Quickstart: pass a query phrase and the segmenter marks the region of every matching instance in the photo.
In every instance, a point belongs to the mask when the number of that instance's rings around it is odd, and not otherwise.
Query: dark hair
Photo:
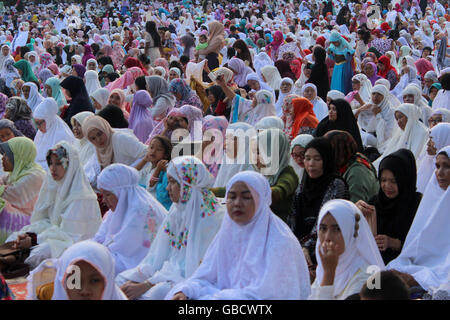
[[[174,68],[174,67],[179,69],[182,74],[183,72],[183,68],[182,64],[178,61],[175,60],[171,62],[169,66],[169,69]]]
[[[231,32],[237,31],[235,30],[237,29],[235,25],[231,25],[229,29]]]
[[[137,88],[137,90],[146,90],[146,83],[145,76],[139,76],[141,77],[137,77],[135,81],[135,84]]]
[[[189,63],[190,59],[188,56],[182,55],[180,58],[180,63],[183,65],[187,65],[185,64]]]
[[[450,73],[447,73],[443,75],[439,78],[439,80],[442,86],[442,89],[446,90],[450,90]]]
[[[422,52],[426,50],[430,51],[431,52],[432,52],[432,48],[427,46],[423,48]]]
[[[144,64],[150,64],[151,62],[149,58],[144,54],[141,54],[138,56],[138,60],[142,62]]]
[[[104,77],[110,80],[111,82],[121,77],[120,76],[120,75],[115,72],[111,73],[109,73]]]
[[[360,297],[372,300],[409,300],[409,295],[407,287],[404,281],[392,271],[388,271],[382,271],[375,274],[374,277],[379,276],[380,280],[380,288],[369,289],[366,282],[363,286],[360,292]]]
[[[227,50],[227,55],[228,59],[230,59],[236,55],[236,51],[234,47],[229,47]]]
[[[30,52],[30,49],[26,46],[22,46],[24,47],[20,47],[20,54],[23,59],[24,57],[24,55],[28,52]]]
[[[171,155],[173,147],[172,143],[171,143],[170,139],[165,136],[161,135],[154,135],[151,140],[156,139],[158,139],[160,143],[161,143],[164,149],[164,160],[171,160]]]
[[[125,118],[122,110],[118,107],[114,105],[110,104],[109,104],[99,112],[98,115],[99,116],[103,118],[109,123],[112,128],[128,128],[128,122]]]
[[[239,49],[242,51],[239,54],[236,50],[236,57],[242,60],[243,61],[249,61],[249,65],[253,70],[253,67],[252,58],[249,50],[247,44],[241,39],[239,39],[235,41],[232,47],[235,49]]]
[[[109,64],[113,66],[114,66],[114,64],[111,57],[109,56],[103,56],[97,59],[98,64],[102,64],[100,65],[105,66]]]
[[[159,34],[156,29],[156,23],[153,21],[148,21],[145,26],[146,31],[150,34],[154,42],[154,46],[157,47],[161,47],[161,39]]]
[[[100,46],[96,43],[93,43],[91,46],[92,52],[95,57],[100,49]]]
[[[371,35],[370,32],[365,29],[361,28],[356,32],[359,33],[357,34],[362,36],[362,39],[365,44],[368,44],[370,40]]]

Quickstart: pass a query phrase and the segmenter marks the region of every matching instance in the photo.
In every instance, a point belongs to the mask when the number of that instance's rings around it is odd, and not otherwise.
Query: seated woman
[[[343,99],[345,98],[345,95],[341,92],[337,90],[330,90],[329,92],[328,90],[326,101],[328,107],[332,100]]]
[[[117,276],[116,282],[131,301],[137,299],[152,300],[163,299],[173,286],[191,276],[200,264],[208,247],[214,238],[221,225],[224,212],[223,208],[215,197],[208,189],[212,184],[213,178],[200,160],[191,156],[184,156],[173,159],[169,164],[167,170],[169,184],[167,188],[173,204],[161,226],[146,257],[137,267],[123,272]]]
[[[109,97],[110,93],[108,89],[104,88],[100,88],[96,90],[90,95],[93,105],[96,114],[108,105]]]
[[[352,109],[356,109],[370,102],[371,96],[372,85],[369,79],[365,75],[361,73],[362,74],[357,74],[352,77],[352,87],[353,91],[350,92],[344,99],[351,104]]]
[[[293,87],[294,83],[290,78],[286,77],[281,80],[280,89],[280,93],[277,100],[275,104],[276,114],[280,118],[283,114],[283,106],[285,98],[293,93]]]
[[[400,129],[390,139],[382,156],[373,163],[376,168],[378,168],[380,161],[386,156],[402,148],[405,148],[411,151],[416,159],[419,157],[425,146],[429,136],[427,128],[419,120],[418,112],[416,106],[412,104],[401,104],[395,111],[395,118]]]
[[[284,133],[288,136],[290,140],[294,139],[297,135],[304,134],[312,134],[316,128],[319,122],[313,110],[313,104],[306,98],[295,95],[289,95],[284,99],[283,110],[283,114],[282,119],[284,123]]]
[[[429,139],[427,143],[427,147],[422,154],[417,160],[419,167],[417,173],[418,178],[417,181],[417,190],[422,193],[424,192],[427,185],[430,179],[433,174],[435,166],[434,163],[434,157],[436,156],[436,152],[446,146],[450,145],[450,123],[440,123],[435,126],[431,128],[430,133]]]
[[[385,56],[381,56],[378,60],[377,66],[378,68],[378,75],[386,79],[390,82],[391,86],[391,88],[395,88],[399,80],[399,75],[398,77],[397,71],[394,66],[391,65],[390,60],[389,58]]]
[[[88,138],[83,134],[82,127],[84,120],[88,117],[94,115],[92,112],[86,111],[85,112],[81,112],[73,116],[71,120],[72,127],[72,131],[76,139],[78,139],[80,147],[79,150],[79,159],[83,167],[95,152],[95,146],[89,142]]]
[[[37,106],[33,113],[34,122],[39,130],[34,138],[34,142],[36,146],[37,152],[36,162],[42,166],[47,172],[48,170],[47,151],[58,143],[64,140],[72,144],[77,148],[78,143],[71,130],[67,124],[57,115],[58,109],[56,101],[52,98],[45,98],[39,106]]]
[[[203,112],[203,105],[199,97],[189,86],[184,79],[175,79],[170,82],[168,91],[173,94],[176,99],[175,108],[179,108],[184,105],[190,105],[194,106],[198,108]]]
[[[107,213],[98,231],[93,239],[107,247],[113,256],[115,261],[115,267],[116,275],[125,270],[136,267],[146,255],[167,212],[165,208],[152,196],[144,189],[138,185],[139,179],[138,171],[131,167],[121,164],[112,164],[103,170],[99,176],[97,186],[103,196],[103,200],[110,209]]]
[[[270,117],[265,117],[258,121],[255,125],[255,129],[259,131],[267,129],[275,128],[277,129],[284,130],[284,123],[282,119],[276,116],[268,116]]]
[[[57,103],[58,105],[59,110],[58,114],[60,114],[63,108],[67,103],[66,99],[61,89],[60,82],[60,80],[56,77],[50,77],[45,83],[45,90],[47,94],[47,97],[53,97]]]
[[[30,223],[30,217],[34,207],[42,184],[45,177],[45,172],[35,161],[37,152],[34,143],[30,139],[23,137],[16,137],[0,144],[0,151],[2,158],[3,170],[10,174],[5,175],[0,178],[0,244],[4,243],[7,237],[13,232],[18,231]]]
[[[450,146],[447,146],[438,151],[435,159],[436,163],[436,169],[426,188],[412,225],[407,236],[400,255],[388,264],[387,269],[396,270],[403,279],[410,287],[419,286],[427,291],[437,288],[441,285],[448,282],[448,271],[450,267],[449,263],[448,252],[450,252],[450,238],[446,236],[449,232],[450,221],[450,217],[448,213],[448,205],[450,202],[450,168]]]
[[[70,144],[64,141],[55,146],[47,152],[47,160],[50,171],[43,184],[33,211],[29,225],[10,235],[6,241],[15,241],[15,248],[26,250],[32,248],[30,254],[24,262],[34,268],[40,264],[44,259],[60,257],[63,252],[74,243],[91,238],[95,235],[101,223],[101,217],[96,195],[90,186],[79,160],[77,150]]]
[[[226,100],[225,94],[220,86],[216,85],[207,88],[206,91],[207,97],[210,104],[205,114],[206,115],[210,114],[215,116],[219,116],[224,115],[229,121],[231,107],[230,109],[229,104]]]
[[[349,199],[348,187],[337,171],[334,156],[330,142],[324,138],[315,138],[305,146],[305,157],[304,161],[306,174],[300,184],[299,190],[295,196],[293,209],[288,220],[291,228],[299,240],[304,252],[309,266],[311,267],[316,264],[315,249],[318,230],[316,228],[318,215],[321,208],[328,201],[334,199]]]
[[[144,144],[147,140],[149,135],[152,131],[154,126],[154,121],[149,108],[152,104],[152,100],[149,93],[145,90],[139,90],[134,94],[132,106],[129,119],[129,128],[132,129],[137,138]]]
[[[150,108],[152,116],[155,121],[159,121],[163,119],[167,116],[168,112],[174,107],[176,101],[174,96],[169,92],[169,87],[167,82],[162,77],[158,76],[147,76],[145,78],[147,85],[147,89],[149,92],[153,101],[153,105]]]
[[[6,142],[11,139],[15,137],[20,137],[24,136],[16,127],[13,122],[7,119],[1,119],[0,122],[0,141],[2,142]]]
[[[305,174],[304,154],[306,145],[315,138],[310,135],[306,134],[302,134],[297,136],[291,141],[290,148],[290,156],[291,154],[290,163],[291,167],[293,168],[297,175],[300,183],[299,187],[301,183]]]
[[[250,145],[252,141],[257,135],[255,128],[248,124],[243,122],[236,122],[228,126],[225,134],[224,157],[221,165],[218,171],[212,190],[217,197],[223,198],[225,195],[225,187],[229,180],[236,174],[242,171],[255,171],[250,154],[251,149]]]
[[[315,137],[321,137],[325,135],[328,131],[335,130],[346,131],[352,136],[355,141],[357,145],[357,150],[361,153],[364,149],[362,142],[359,128],[355,117],[352,112],[350,104],[345,100],[341,99],[330,101],[328,116],[321,121],[317,126],[315,133]]]
[[[402,92],[403,98],[403,102],[413,104],[417,107],[419,114],[419,119],[427,128],[429,125],[428,120],[433,112],[430,106],[429,107],[425,98],[423,98],[420,88],[413,84],[409,84]]]
[[[268,129],[259,133],[257,139],[257,152],[258,156],[255,168],[268,179],[272,191],[271,210],[284,221],[286,221],[294,199],[295,193],[299,183],[298,178],[294,170],[289,164],[289,153],[290,145],[287,136],[279,129]]]
[[[32,112],[24,99],[17,97],[11,97],[8,101],[6,105],[6,109],[5,113],[4,118],[14,122],[15,127],[25,136],[33,140],[36,134],[36,130],[31,120],[32,118]]]
[[[66,123],[66,124],[70,126],[70,121],[72,117],[78,113],[84,111],[95,112],[90,99],[84,82],[82,78],[75,76],[69,76],[60,83],[60,87],[64,89],[63,91],[65,95],[69,100],[70,97],[70,103],[67,109],[63,111],[61,115]]]
[[[27,82],[23,84],[22,88],[23,98],[26,99],[28,105],[31,109],[33,111],[35,110],[37,106],[41,103],[44,98],[39,92],[38,86],[33,82]]]
[[[111,253],[102,245],[90,240],[85,240],[77,243],[68,248],[59,259],[55,260],[51,259],[43,261],[36,269],[31,272],[28,278],[29,285],[27,300],[127,300],[126,296],[114,282],[115,274],[115,262]],[[70,279],[74,277],[76,271],[75,266],[79,269],[80,282],[81,286],[77,287],[72,284],[69,286]]]
[[[389,91],[386,86],[379,84],[381,85],[375,85],[372,89],[371,102],[359,108],[354,112],[354,116],[357,120],[358,124],[361,129],[360,133],[364,146],[369,146],[377,148],[380,153],[383,153],[389,140],[396,131],[397,127],[395,123],[394,110],[391,99],[389,97]]]
[[[209,115],[204,118],[202,128],[203,136],[202,143],[201,152],[197,157],[202,160],[211,174],[216,178],[219,169],[222,163],[225,138],[226,134],[226,130],[228,126],[228,122],[225,117],[221,116],[216,117]]]
[[[333,150],[334,156],[338,170],[349,187],[350,201],[356,203],[360,200],[367,202],[378,193],[379,187],[376,170],[368,159],[362,154],[358,152],[358,147],[353,137],[347,131],[333,130],[328,132],[323,136],[330,141]]]
[[[368,267],[378,267],[376,271],[383,271],[385,266],[367,222],[360,210],[352,202],[340,199],[328,201],[321,209],[317,220],[318,240],[315,248],[318,264],[316,272],[316,277],[311,287],[310,300],[343,300],[352,295],[360,292],[361,288],[367,281],[370,275]]]
[[[122,89],[118,88],[114,89],[110,93],[108,100],[108,104],[113,105],[121,109],[126,120],[128,121],[129,117],[130,106],[128,102],[126,101],[126,97],[125,93]]]
[[[378,194],[368,201],[359,200],[356,204],[366,218],[370,225],[383,259],[386,264],[398,256],[400,252],[421,200],[421,194],[416,191],[416,167],[414,157],[410,151],[406,149],[401,149],[384,158],[380,163],[379,174],[380,188]]]
[[[246,171],[237,174],[227,183],[227,213],[219,231],[204,257],[203,262],[193,275],[186,280],[178,284],[167,294],[166,299],[183,300],[189,299],[204,300],[245,300],[306,299],[310,292],[310,282],[306,263],[298,242],[287,225],[270,210],[271,198],[271,190],[267,179],[259,173]],[[274,291],[275,286],[280,289]]]
[[[313,84],[311,83],[307,83],[309,84],[305,84],[302,88],[302,96],[303,96],[310,101],[313,105],[313,109],[314,113],[319,121],[322,121],[326,116],[327,118],[328,110],[327,105],[317,94],[317,87]]]
[[[111,104],[108,104],[108,105],[97,113],[97,115],[101,117],[107,121],[113,129],[128,129],[129,125],[129,123],[125,117],[123,112],[120,108],[115,105]],[[132,131],[129,132],[132,133]]]
[[[172,204],[167,189],[167,184],[168,184],[166,171],[168,162],[171,160],[172,147],[172,143],[167,137],[160,135],[155,135],[150,141],[146,155],[135,167],[140,173],[140,179],[139,184],[145,188],[151,194],[168,210]]]
[[[133,134],[126,131],[111,128],[108,122],[100,116],[94,115],[85,119],[82,125],[83,135],[87,137],[90,143],[95,146],[96,152],[89,160],[84,167],[89,180],[92,186],[96,189],[97,177],[104,168],[114,163],[120,163],[131,166],[144,157],[146,153],[146,146],[137,139]]]

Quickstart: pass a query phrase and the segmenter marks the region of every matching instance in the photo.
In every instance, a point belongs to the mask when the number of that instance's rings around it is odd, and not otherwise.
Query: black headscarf
[[[326,139],[321,137],[314,139],[307,144],[305,148],[305,154],[307,150],[312,148],[318,151],[321,156],[323,163],[323,173],[320,177],[313,179],[305,172],[301,187],[301,191],[297,196],[295,200],[296,220],[294,232],[299,239],[310,233],[310,232],[315,224],[321,207],[324,195],[330,184],[330,183],[336,179],[343,179],[338,175],[331,143]]]
[[[122,110],[118,107],[114,105],[108,105],[100,111],[97,115],[105,119],[109,123],[112,128],[128,128],[128,122],[125,118]]]
[[[71,100],[68,108],[66,111],[63,119],[69,126],[71,129],[71,118],[75,115],[84,111],[88,111],[95,112],[85,86],[83,79],[75,76],[70,76],[63,80],[60,84],[61,87],[65,89],[69,92],[71,96]]]
[[[374,204],[376,209],[377,223],[377,234],[382,235],[387,235],[392,238],[399,239],[403,244],[405,240],[421,199],[421,194],[416,191],[416,186],[417,172],[415,159],[413,153],[407,149],[400,149],[384,158],[380,163],[379,168],[379,180],[381,186],[381,175],[384,170],[390,170],[394,176],[398,187],[399,195],[394,199],[389,199],[380,188],[378,195],[368,202]],[[385,263],[387,263],[397,257],[400,251],[395,251],[388,249],[381,253]]]
[[[363,151],[363,147],[359,129],[357,123],[357,122],[350,105],[346,100],[342,99],[336,99],[331,102],[336,108],[337,115],[337,119],[334,121],[330,121],[328,116],[323,119],[318,125],[316,129],[315,136],[320,137],[324,135],[329,131],[334,130],[339,130],[346,131],[352,135],[356,142],[358,146],[358,151],[361,152]]]
[[[310,78],[305,83],[311,83],[315,85],[317,89],[317,94],[322,100],[326,101],[328,91],[330,90],[329,79],[328,68],[325,61],[326,59],[326,52],[324,48],[318,46],[314,48],[313,53],[315,62],[312,68]]]

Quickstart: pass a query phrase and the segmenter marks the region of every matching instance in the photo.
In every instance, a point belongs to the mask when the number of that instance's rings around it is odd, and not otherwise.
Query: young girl
[[[150,141],[147,152],[144,158],[137,164],[135,168],[140,171],[141,175],[140,185],[144,186],[168,211],[172,203],[166,189],[168,184],[166,170],[167,164],[171,159],[172,145],[170,141],[167,137],[160,135],[155,135]]]
[[[199,42],[195,49],[197,50],[195,51],[206,49],[208,46],[207,37],[205,33],[202,33],[199,37]],[[199,58],[198,60],[200,61],[206,58],[206,55],[200,55],[199,53],[198,58]]]

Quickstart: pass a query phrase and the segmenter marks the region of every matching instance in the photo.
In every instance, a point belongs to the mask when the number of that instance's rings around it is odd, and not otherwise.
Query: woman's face
[[[168,191],[169,195],[170,198],[173,203],[178,203],[180,199],[180,189],[181,191],[180,185],[174,178],[169,175],[168,176],[168,182],[166,190]]]
[[[399,194],[398,185],[396,181],[395,177],[392,171],[387,169],[384,169],[381,174],[380,182],[380,186],[384,194],[385,194],[387,198],[391,199],[395,199],[398,195]]]
[[[36,60],[35,56],[34,55],[30,55],[29,58],[29,62],[32,64],[34,64]]]
[[[302,95],[310,101],[312,101],[316,96],[315,90],[311,87],[307,87],[304,91]]]
[[[444,190],[448,190],[447,189],[450,183],[450,159],[445,155],[439,154],[436,158],[436,175],[439,186]]]
[[[287,82],[282,82],[284,83],[281,83],[280,89],[283,94],[286,94],[290,92],[292,88],[292,85],[291,84]]]
[[[359,91],[361,86],[359,81],[355,80],[352,80],[352,90],[357,91]]]
[[[180,78],[179,77],[178,73],[172,70],[172,71],[169,72],[169,80],[172,81],[174,79]]]
[[[102,298],[106,283],[104,278],[100,272],[90,264],[83,260],[82,260],[75,263],[74,266],[78,267],[80,279],[80,286],[78,289],[75,285],[75,288],[68,287],[67,284],[71,278],[67,273],[64,279],[68,279],[64,287],[69,300],[101,300]]]
[[[41,119],[36,119],[35,117],[34,121],[36,125],[36,126],[42,133],[46,133],[46,124],[45,120]]]
[[[72,57],[71,60],[71,65],[77,64],[76,58]]]
[[[381,104],[384,99],[384,96],[382,94],[375,92],[373,93],[372,94],[372,102],[377,105]]]
[[[1,48],[3,56],[5,56],[5,57],[9,54],[9,50],[8,47],[2,47],[2,50]]]
[[[103,202],[110,210],[115,211],[115,210],[117,206],[118,200],[117,196],[113,193],[107,190],[103,189],[100,188],[100,191],[103,197]]]
[[[115,93],[114,93],[110,95],[108,103],[116,106],[118,107],[122,106],[120,104],[121,100],[119,94]]]
[[[165,154],[165,150],[163,145],[160,141],[159,139],[155,138],[153,139],[152,139],[149,145],[147,153],[148,157],[152,163],[152,164],[156,165],[159,161],[164,159]]]
[[[325,247],[324,248],[332,246],[336,246],[336,248],[338,255],[342,255],[345,251],[345,242],[340,228],[337,222],[333,216],[329,213],[324,216],[319,225],[319,230],[318,234],[321,245]]]
[[[6,142],[11,139],[15,137],[15,136],[12,130],[8,128],[4,128],[0,129],[0,138],[1,142]]]
[[[403,102],[405,103],[409,103],[414,104],[414,95],[412,94],[407,94],[403,96]]]
[[[426,86],[427,87],[429,88],[434,83],[433,79],[424,79],[424,82]]]
[[[238,148],[239,140],[237,136],[233,136],[232,134],[227,134],[225,138],[224,145],[225,152],[228,158],[229,157],[230,159],[234,159],[237,157],[238,153]]]
[[[255,215],[256,209],[256,202],[248,186],[243,182],[236,182],[230,189],[227,194],[226,204],[228,213],[231,219],[235,222],[240,225],[245,225],[249,223]]]
[[[80,123],[76,120],[74,120],[73,123],[72,130],[75,137],[80,140],[81,138],[82,140],[84,136],[82,130]]]
[[[407,65],[407,60],[404,56],[402,59],[402,67],[406,67]]]
[[[9,158],[5,155],[2,156],[2,160],[3,170],[6,172],[11,172],[13,171],[14,167],[12,163]],[[1,142],[7,142],[5,141],[1,140],[3,141]]]
[[[305,158],[305,148],[301,146],[298,145],[293,148],[291,155],[293,159],[301,168],[305,168],[304,160]]]
[[[254,91],[259,91],[261,88],[259,82],[255,80],[248,80],[247,83],[251,89],[256,90]]]
[[[366,76],[370,78],[371,77],[374,75],[374,70],[371,65],[367,63],[368,64],[365,64],[364,68],[364,72]]]
[[[436,115],[432,115],[428,120],[430,130],[431,129],[435,126],[443,121],[442,116],[441,114],[434,114]]]
[[[28,99],[29,97],[30,92],[31,88],[28,86],[22,86],[22,91],[25,99]]]
[[[87,68],[88,70],[92,70],[96,71],[96,63],[91,61],[90,63],[89,61]]]
[[[435,101],[434,100],[438,92],[438,89],[434,87],[431,87],[429,93],[429,97],[431,101]]]
[[[304,68],[303,72],[305,76],[309,79],[311,75],[312,70],[308,68]]]
[[[395,117],[398,125],[400,128],[400,129],[404,131],[405,128],[407,123],[408,119],[404,114],[398,111],[395,112]]]
[[[337,109],[335,105],[334,104],[330,104],[329,107],[329,111],[328,113],[330,122],[331,121],[336,121],[337,119]]]
[[[211,93],[209,93],[207,97],[208,98],[208,102],[211,104],[213,104],[217,101],[216,100],[215,96]]]
[[[74,76],[78,76],[78,74],[75,68],[73,68],[72,71],[72,75]]]
[[[101,131],[97,129],[92,129],[88,134],[88,140],[97,148],[102,148],[106,146],[107,140],[107,136]]]
[[[317,150],[313,148],[309,148],[305,153],[305,157],[304,161],[305,169],[310,178],[315,179],[321,177],[323,174],[323,160],[320,154]]]
[[[52,97],[52,90],[51,86],[50,86],[46,84],[45,86],[45,90],[48,97]]]
[[[383,63],[379,62],[377,64],[378,70],[383,71],[385,70],[385,65]]]
[[[181,101],[182,99],[182,94],[180,93],[173,93],[173,94],[176,98],[177,101]]]
[[[63,166],[61,161],[56,155],[52,154],[50,157],[50,160],[48,164],[49,170],[51,174],[53,179],[56,181],[61,181],[64,177],[66,171]]]
[[[428,155],[432,156],[436,155],[437,151],[437,147],[436,149],[433,139],[432,141],[432,137],[431,134],[427,143],[427,151]]]
[[[97,110],[101,110],[102,108],[102,107],[93,97],[92,99],[94,108]]]

